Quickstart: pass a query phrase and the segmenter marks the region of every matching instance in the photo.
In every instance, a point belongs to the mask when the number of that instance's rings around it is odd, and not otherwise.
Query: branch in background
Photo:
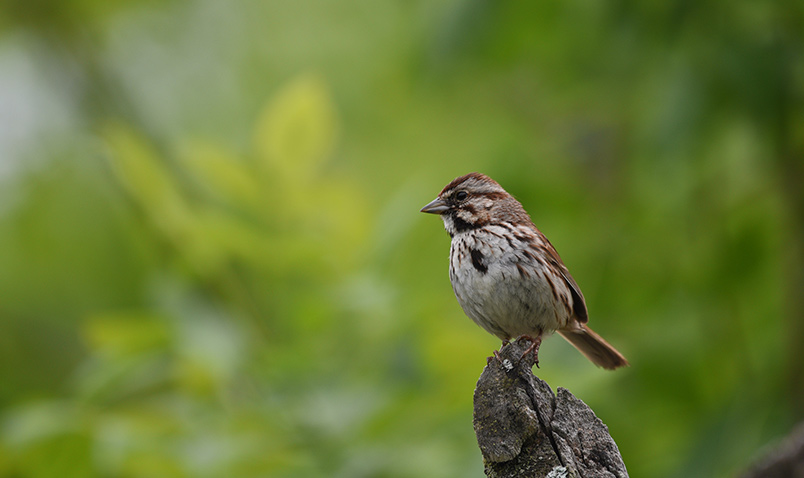
[[[801,423],[791,434],[774,449],[766,454],[767,455],[751,467],[741,478],[804,478],[804,423]]]
[[[532,355],[519,359],[529,344],[513,342],[500,350],[501,361],[492,359],[484,370],[477,384],[474,396],[474,426],[479,446],[484,459],[486,475],[491,478],[536,477],[563,478],[628,477],[627,472],[617,447],[606,427],[587,405],[561,387],[555,396],[548,384],[532,374]]]

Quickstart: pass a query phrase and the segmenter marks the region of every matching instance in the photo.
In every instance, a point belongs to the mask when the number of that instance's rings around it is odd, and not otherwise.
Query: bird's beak
[[[426,205],[421,209],[421,212],[428,213],[436,214],[440,214],[446,212],[449,208],[444,201],[440,198],[436,198],[436,199],[432,201]]]

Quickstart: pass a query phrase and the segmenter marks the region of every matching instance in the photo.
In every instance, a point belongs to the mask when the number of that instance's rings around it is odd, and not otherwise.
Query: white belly
[[[522,249],[512,248],[508,241],[495,235],[474,231],[456,235],[453,239],[450,253],[451,257],[450,278],[458,301],[466,314],[479,325],[490,333],[504,340],[524,335],[535,335],[552,332],[566,324],[569,320],[572,308],[572,301],[569,289],[561,277],[554,281],[555,291],[546,278],[547,269],[543,262],[534,260],[526,254],[527,247]],[[499,234],[506,232],[502,227],[495,231]]]

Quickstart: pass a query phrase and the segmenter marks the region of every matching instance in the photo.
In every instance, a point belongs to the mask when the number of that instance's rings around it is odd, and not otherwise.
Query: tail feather
[[[561,329],[556,331],[585,356],[596,365],[611,370],[630,365],[624,356],[595,332],[585,325],[578,324],[581,326],[570,329]]]

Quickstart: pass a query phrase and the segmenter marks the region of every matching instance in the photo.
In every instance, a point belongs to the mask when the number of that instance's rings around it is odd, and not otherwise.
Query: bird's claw
[[[531,345],[524,351],[520,357],[519,361],[525,358],[529,353],[533,354],[534,365],[539,369],[539,362],[538,353],[542,339],[541,335],[537,335],[535,338],[530,336],[523,335],[517,339],[517,342],[522,339],[526,339],[530,341]]]
[[[503,359],[502,359],[498,350],[494,350],[493,352],[493,356],[491,356],[487,357],[487,365],[490,363],[493,358],[495,358],[500,362],[502,363]]]

